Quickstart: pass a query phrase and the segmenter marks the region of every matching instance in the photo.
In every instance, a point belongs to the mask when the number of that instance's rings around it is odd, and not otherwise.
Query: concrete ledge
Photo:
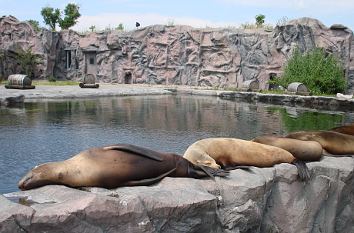
[[[215,96],[223,99],[240,100],[250,102],[258,102],[290,106],[297,106],[327,110],[354,111],[354,99],[346,99],[333,97],[317,96],[307,96],[283,94],[266,94],[255,92],[228,91],[204,89],[200,87],[178,86],[152,85],[122,85],[102,84],[99,89],[82,89],[77,86],[37,86],[37,88],[32,90],[24,90],[6,89],[0,86],[0,105],[1,101],[8,97],[13,97],[24,96],[25,99],[54,99],[77,98],[92,98],[96,97],[150,95],[181,94],[207,96]]]
[[[48,186],[33,190],[0,195],[0,232],[161,232],[304,232],[354,232],[354,159],[350,157],[336,158],[324,157],[322,161],[308,163],[311,173],[311,180],[302,183],[298,180],[295,166],[288,164],[282,164],[269,168],[251,168],[251,172],[242,170],[232,171],[228,179],[217,178],[216,182],[209,180],[200,180],[188,178],[166,178],[156,185],[136,187],[125,187],[112,190],[97,188],[86,188],[87,191],[73,189],[62,186]],[[21,198],[21,205],[11,201],[6,198],[17,201]]]
[[[290,106],[299,106],[304,107],[322,109],[329,110],[333,110],[354,111],[354,99],[342,99],[334,97],[316,96],[289,95],[287,94],[265,94],[254,92],[219,92],[217,96],[224,99],[231,99],[235,100],[237,99],[244,100],[250,102],[258,102],[274,104]]]

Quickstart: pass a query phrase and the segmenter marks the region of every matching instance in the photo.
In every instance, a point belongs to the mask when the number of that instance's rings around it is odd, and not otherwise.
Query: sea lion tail
[[[308,168],[305,162],[300,160],[295,160],[291,163],[293,164],[297,167],[298,173],[299,178],[303,181],[309,180],[310,178],[310,173]]]

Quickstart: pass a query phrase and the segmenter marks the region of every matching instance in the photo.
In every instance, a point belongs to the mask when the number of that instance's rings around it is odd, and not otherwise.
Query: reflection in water
[[[0,143],[1,147],[0,170],[2,177],[0,185],[0,194],[17,190],[17,182],[21,176],[34,166],[43,162],[63,160],[89,147],[120,143],[130,143],[150,148],[156,150],[182,153],[191,143],[202,138],[211,137],[232,137],[248,139],[264,134],[284,134],[290,131],[305,129],[327,129],[348,122],[352,119],[351,113],[327,113],[309,112],[303,109],[287,108],[237,102],[210,97],[182,96],[141,96],[135,97],[102,98],[85,100],[71,100],[25,103],[24,108],[0,108]]]

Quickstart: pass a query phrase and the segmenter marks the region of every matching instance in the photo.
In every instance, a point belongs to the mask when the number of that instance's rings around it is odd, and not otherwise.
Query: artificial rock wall
[[[87,65],[85,61],[85,50],[95,50],[97,58],[96,65],[98,82],[165,84],[240,88],[244,81],[254,79],[258,80],[262,89],[266,89],[269,78],[280,74],[283,66],[291,54],[292,48],[297,47],[302,51],[310,50],[316,46],[325,48],[328,53],[333,53],[342,61],[349,86],[349,93],[354,87],[354,66],[352,46],[352,31],[342,25],[332,25],[329,29],[316,19],[304,18],[291,21],[270,31],[262,29],[243,30],[239,29],[198,29],[187,26],[175,26],[155,25],[128,32],[116,31],[110,31],[99,33],[90,33],[83,35],[70,30],[53,33],[43,30],[36,34],[27,23],[19,22],[14,17],[1,17],[0,22],[0,49],[11,52],[15,46],[23,46],[31,49],[45,58],[39,67],[38,77],[43,78],[51,74],[60,79],[82,80],[87,70]],[[17,69],[7,69],[8,66],[16,66],[12,60],[2,71],[5,76]],[[67,60],[70,59],[70,68]],[[66,54],[70,51],[70,57]]]

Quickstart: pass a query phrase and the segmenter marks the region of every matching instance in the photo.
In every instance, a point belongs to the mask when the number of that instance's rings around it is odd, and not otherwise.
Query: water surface
[[[1,176],[0,187],[0,193],[17,191],[17,181],[31,168],[41,163],[66,159],[89,147],[100,146],[118,143],[130,143],[161,151],[176,152],[182,154],[188,146],[197,140],[208,137],[234,137],[244,139],[249,139],[264,134],[286,134],[287,132],[305,129],[326,129],[353,121],[353,112],[321,112],[315,110],[230,101],[213,97],[187,96],[167,96],[146,96],[103,98],[80,100],[72,100],[29,102],[18,108],[0,108],[0,172]]]

